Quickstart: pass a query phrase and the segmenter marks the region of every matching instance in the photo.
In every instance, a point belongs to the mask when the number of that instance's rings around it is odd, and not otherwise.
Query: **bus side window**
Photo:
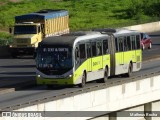
[[[119,37],[118,40],[119,45],[118,43],[119,46],[119,52],[122,52],[123,50],[123,37]]]
[[[128,51],[127,40],[125,36],[124,39],[124,51]]]
[[[75,52],[75,63],[76,65],[79,64],[79,59],[80,55],[79,57],[79,51],[78,47],[76,47]]]
[[[108,52],[108,40],[103,40],[103,55],[107,54]]]
[[[127,36],[127,44],[128,50],[131,50],[131,45],[130,36]]]
[[[80,59],[85,59],[86,58],[85,45],[86,44],[81,44],[79,45],[80,51]]]
[[[135,36],[131,36],[132,48],[132,50],[135,50],[136,48],[136,43]]]
[[[135,49],[140,49],[140,36],[138,35],[136,35],[136,46],[137,48]]]
[[[92,57],[95,57],[97,55],[96,46],[96,42],[92,42]]]
[[[90,58],[91,56],[91,47],[89,42],[87,45],[87,58]]]
[[[102,55],[102,43],[101,42],[97,42],[97,56]]]
[[[116,52],[118,52],[119,51],[118,46],[118,42],[117,38],[115,38],[115,42]]]

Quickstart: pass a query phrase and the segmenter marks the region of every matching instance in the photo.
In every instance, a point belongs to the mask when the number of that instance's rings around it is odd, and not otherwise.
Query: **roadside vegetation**
[[[43,9],[66,9],[69,11],[70,21],[70,29],[73,31],[82,30],[86,30],[94,28],[111,27],[115,28],[116,27],[121,27],[150,22],[157,21],[160,19],[160,1],[158,0],[150,1],[152,0],[1,0],[0,3],[0,40],[3,39],[11,39],[12,37],[8,32],[9,27],[14,25],[14,18],[15,16],[33,12]]]

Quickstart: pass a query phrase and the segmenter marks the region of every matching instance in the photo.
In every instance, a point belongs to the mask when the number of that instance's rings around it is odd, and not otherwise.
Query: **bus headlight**
[[[69,75],[69,77],[72,77],[72,75]]]

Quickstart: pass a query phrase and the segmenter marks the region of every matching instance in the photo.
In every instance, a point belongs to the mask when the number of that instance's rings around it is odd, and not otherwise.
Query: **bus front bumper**
[[[38,76],[36,76],[36,83],[39,85],[74,85],[73,77],[63,78],[42,78]]]

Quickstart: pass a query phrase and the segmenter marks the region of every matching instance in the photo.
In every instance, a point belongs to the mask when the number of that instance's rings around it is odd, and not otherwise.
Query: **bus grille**
[[[51,70],[47,69],[49,70],[41,69],[40,70],[41,72],[47,75],[62,75],[70,70],[71,69],[59,70]]]

